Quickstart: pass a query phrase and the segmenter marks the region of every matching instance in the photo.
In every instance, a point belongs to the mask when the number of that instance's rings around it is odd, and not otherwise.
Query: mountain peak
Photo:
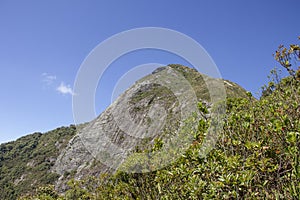
[[[157,138],[167,138],[178,131],[180,125],[187,117],[187,113],[191,113],[197,109],[197,103],[201,101],[208,105],[211,100],[207,84],[213,85],[217,82],[223,84],[228,92],[229,97],[240,96],[246,96],[246,91],[235,84],[231,82],[213,78],[200,74],[197,70],[184,66],[176,64],[169,64],[171,65],[159,67],[150,74],[139,80],[121,95],[103,113],[90,123],[70,141],[68,148],[65,149],[58,158],[53,171],[61,175],[60,181],[67,178],[63,176],[66,171],[73,172],[74,178],[80,178],[89,175],[115,171],[133,151],[146,149],[151,147]]]
[[[114,172],[132,153],[146,151],[152,152],[153,145],[159,140],[165,143],[180,132],[184,119],[188,119],[190,113],[197,110],[197,103],[202,102],[207,105],[211,103],[210,92],[206,86],[221,83],[227,91],[227,97],[246,97],[246,91],[235,83],[225,80],[212,78],[201,74],[195,69],[177,64],[171,64],[167,66],[159,67],[150,74],[139,80],[116,99],[104,112],[91,122],[81,125],[59,128],[44,134],[35,134],[7,144],[2,144],[0,148],[1,152],[0,159],[2,168],[8,170],[0,172],[6,177],[11,177],[12,181],[5,178],[0,180],[0,185],[6,184],[16,195],[34,190],[36,186],[50,183],[55,185],[61,191],[67,189],[66,182],[72,178],[79,179],[89,176],[97,176],[104,172]],[[2,197],[13,199],[17,196],[3,194]],[[34,181],[34,174],[42,174],[40,179]],[[18,168],[13,167],[18,160],[22,160]],[[139,172],[138,168],[134,169]]]

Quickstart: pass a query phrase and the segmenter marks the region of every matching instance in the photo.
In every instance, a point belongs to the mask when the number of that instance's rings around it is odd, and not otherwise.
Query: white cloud
[[[58,78],[54,75],[50,75],[46,73],[44,73],[42,74],[43,80],[41,80],[45,83],[47,84],[45,85],[50,85]]]
[[[57,91],[62,94],[67,94],[74,95],[74,93],[71,87],[69,86],[71,85],[67,85],[63,82],[61,82],[60,86],[56,88]]]
[[[43,88],[52,88],[56,86],[58,81],[56,76],[46,73],[42,73],[42,81],[46,87]],[[58,87],[56,87],[56,91],[60,93],[60,94],[67,95],[75,95],[71,86],[66,84],[62,81]]]

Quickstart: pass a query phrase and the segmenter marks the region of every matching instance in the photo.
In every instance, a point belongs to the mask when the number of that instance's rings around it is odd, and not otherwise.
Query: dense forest
[[[24,167],[28,167],[28,158],[37,157],[36,162],[40,162],[41,172],[45,172],[51,164],[51,160],[44,160],[43,155],[48,154],[55,156],[58,152],[52,151],[50,147],[46,152],[42,152],[38,149],[32,154],[28,155],[26,149],[18,152],[18,147],[12,147],[13,151],[8,154],[7,146],[2,145],[0,149],[1,173],[1,181],[8,183],[4,188],[0,188],[1,193],[10,195],[15,198],[17,194],[22,194],[18,198],[23,200],[44,199],[50,200],[61,199],[175,199],[299,199],[300,193],[300,67],[298,68],[300,57],[300,45],[293,44],[288,47],[281,45],[275,53],[274,57],[280,65],[290,75],[282,78],[278,69],[271,70],[269,83],[262,87],[262,94],[259,100],[254,98],[249,91],[246,98],[230,98],[226,100],[227,111],[224,117],[225,122],[221,135],[214,148],[204,157],[198,156],[208,127],[211,122],[210,118],[199,120],[198,132],[194,136],[194,141],[186,152],[184,152],[176,162],[162,169],[147,173],[125,173],[120,170],[113,174],[103,174],[99,177],[91,177],[81,180],[69,180],[67,190],[62,194],[57,192],[54,185],[49,180],[56,174],[35,174],[42,179],[35,184],[41,186],[28,194],[30,183],[25,183],[16,190],[13,183],[9,181],[15,174],[20,172]],[[18,163],[11,163],[8,167],[9,159],[17,153],[21,153],[25,160]],[[150,151],[157,151],[164,145],[158,139]],[[200,112],[207,114],[208,110],[201,102],[198,106]],[[38,139],[44,136],[40,134],[34,134],[29,137]],[[64,131],[72,132],[69,138],[74,134],[73,126]],[[19,141],[19,146],[26,143],[26,137]],[[54,135],[62,134],[61,129],[57,129]],[[56,143],[56,145],[65,145],[64,140]],[[30,145],[34,150],[36,145],[33,141]],[[44,141],[52,140],[60,141],[50,137]],[[34,184],[34,176],[31,180]]]

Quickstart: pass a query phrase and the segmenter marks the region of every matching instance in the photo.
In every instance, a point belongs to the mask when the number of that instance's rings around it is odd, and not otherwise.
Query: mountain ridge
[[[97,123],[102,123],[101,127],[108,130],[112,129],[116,134],[111,134],[111,138],[116,144],[128,148],[127,151],[133,151],[136,146],[143,149],[143,144],[147,148],[151,147],[159,136],[154,136],[147,141],[139,140],[133,142],[133,138],[120,131],[117,125],[111,121],[111,117],[113,106],[119,103],[121,108],[116,111],[115,116],[121,115],[120,110],[129,110],[130,114],[136,121],[141,123],[147,127],[147,123],[151,123],[151,117],[142,118],[146,113],[152,115],[152,118],[157,118],[157,110],[158,105],[162,106],[170,114],[166,115],[167,121],[166,134],[176,131],[180,117],[180,109],[175,97],[169,89],[147,81],[147,76],[135,83],[131,88],[137,87],[133,90],[127,90],[120,97],[125,98],[124,94],[129,93],[132,95],[128,101],[130,106],[125,108],[121,101],[116,101],[108,108],[96,119],[89,123],[79,126],[61,127],[43,134],[39,133],[23,137],[13,142],[1,144],[0,149],[1,155],[0,159],[1,173],[4,178],[1,177],[2,192],[2,197],[14,199],[21,194],[32,191],[39,185],[54,184],[62,191],[67,190],[66,182],[72,178],[79,179],[89,176],[98,176],[104,172],[110,172],[111,170],[97,159],[87,150],[78,134],[78,128],[82,131],[90,129],[99,130]],[[206,104],[210,101],[209,92],[205,86],[205,80],[211,85],[215,81],[221,81],[227,92],[227,97],[247,97],[246,91],[236,84],[228,80],[216,79],[210,78],[197,72],[196,70],[180,65],[175,64],[159,68],[150,75],[158,76],[165,70],[176,69],[189,83],[195,92],[197,101],[201,101]],[[35,170],[52,177],[41,178],[38,181],[34,180]],[[24,161],[17,170],[9,164],[14,163],[19,159]],[[25,138],[37,138],[33,140],[33,144],[29,143],[24,143]],[[12,150],[24,152],[28,154],[14,154]],[[152,105],[156,109],[151,113]],[[141,134],[146,129],[139,129]],[[39,159],[35,159],[35,155],[40,156]],[[183,104],[183,109],[188,106]],[[92,135],[89,131],[87,135]],[[11,181],[7,176],[11,176]],[[13,168],[11,171],[9,165]],[[93,135],[97,135],[96,131]],[[186,91],[181,91],[182,94]],[[6,159],[11,156],[12,158]],[[8,146],[14,146],[13,148]]]

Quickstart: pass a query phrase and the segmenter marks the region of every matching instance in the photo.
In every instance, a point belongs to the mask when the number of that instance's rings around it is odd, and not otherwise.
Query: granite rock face
[[[241,88],[237,85],[231,82],[212,78],[202,75],[193,69],[179,65],[171,65],[164,67],[160,67],[151,74],[139,80],[131,87],[118,97],[116,101],[106,109],[103,113],[80,130],[77,134],[69,143],[67,147],[58,157],[52,171],[61,175],[57,185],[61,185],[71,176],[76,179],[91,175],[98,175],[104,172],[113,172],[134,152],[138,150],[148,149],[152,147],[156,138],[159,138],[168,140],[178,133],[183,122],[193,114],[197,113],[197,102],[201,101],[208,105],[212,102],[212,96],[220,93],[220,97],[213,96],[213,98],[221,100],[226,97],[226,93],[221,93],[226,90],[230,97],[237,96],[244,96],[246,91]],[[215,94],[207,88],[207,84],[212,88],[214,87],[219,89]]]

